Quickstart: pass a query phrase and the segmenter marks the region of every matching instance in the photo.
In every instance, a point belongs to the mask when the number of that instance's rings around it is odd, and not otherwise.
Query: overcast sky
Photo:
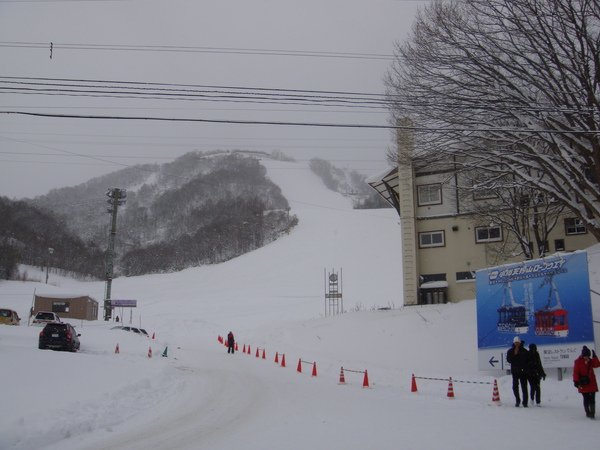
[[[356,94],[383,94],[383,80],[395,42],[404,39],[423,1],[371,0],[225,0],[36,1],[0,0],[0,111],[71,115],[126,116],[245,121],[387,125],[388,115],[384,109],[364,106],[371,97]],[[192,150],[236,149],[279,150],[296,159],[320,157],[369,175],[386,169],[385,150],[392,144],[390,130],[276,125],[41,117],[0,113],[0,195],[16,198],[45,194],[49,189],[73,185],[129,165],[167,161]],[[351,107],[340,106],[341,94],[330,94],[338,104],[326,107],[314,104],[323,94],[304,91],[352,92]],[[57,84],[56,79],[95,80],[103,83],[69,82],[83,86],[41,86],[39,81],[24,78],[49,78],[45,83]],[[174,89],[187,89],[175,99],[138,98],[172,93]],[[198,98],[207,94],[202,86],[212,86],[210,95],[221,95],[217,102]],[[161,85],[120,85],[108,81],[157,83]],[[239,101],[238,95],[255,97],[255,102]],[[99,85],[114,94],[96,94]],[[82,91],[66,96],[65,89]],[[298,101],[290,102],[291,94],[299,95]]]

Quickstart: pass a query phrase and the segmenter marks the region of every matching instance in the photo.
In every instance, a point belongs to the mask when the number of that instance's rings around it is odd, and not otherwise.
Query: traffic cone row
[[[165,346],[165,348],[161,355],[163,357],[167,357],[168,355],[168,346]],[[120,348],[118,343],[117,342],[114,352],[116,354],[120,354]],[[148,359],[149,358],[152,358],[152,347],[149,347],[147,354]]]
[[[316,362],[313,362],[311,376],[316,377],[317,375],[317,371]],[[302,373],[302,359],[300,358],[298,362],[297,368],[297,372]]]
[[[500,404],[500,396],[497,381],[495,378],[493,385],[493,389],[492,402]],[[455,396],[452,379],[450,376],[448,380],[448,384],[447,397],[450,398],[455,398]],[[417,392],[416,376],[412,373],[411,388],[411,392]]]

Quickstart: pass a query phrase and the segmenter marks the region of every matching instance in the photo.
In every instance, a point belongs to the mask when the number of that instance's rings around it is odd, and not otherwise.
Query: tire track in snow
[[[146,414],[136,419],[138,424],[127,424],[127,430],[121,434],[116,428],[114,433],[84,449],[89,450],[103,450],[107,448],[114,450],[162,450],[166,449],[191,450],[209,449],[217,446],[220,439],[230,434],[232,429],[247,426],[264,403],[264,395],[267,388],[264,381],[255,375],[245,372],[241,377],[239,362],[235,356],[224,355],[226,357],[221,367],[205,368],[196,363],[177,367],[179,376],[185,380],[183,392],[178,392],[176,398],[167,406],[159,406],[161,414]],[[193,357],[194,361],[207,361],[206,355],[194,352]],[[207,360],[222,362],[219,358],[212,357]]]

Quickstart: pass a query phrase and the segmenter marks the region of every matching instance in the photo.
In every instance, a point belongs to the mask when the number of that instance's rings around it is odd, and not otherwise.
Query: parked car
[[[35,324],[58,323],[62,322],[60,318],[55,312],[40,311],[34,316],[32,323]]]
[[[20,325],[20,319],[16,311],[10,309],[4,308],[0,308],[0,324],[16,325]]]
[[[79,338],[80,334],[78,334],[72,325],[68,323],[62,323],[52,322],[46,324],[39,335],[39,340],[38,349],[48,349],[65,350],[75,352],[80,348],[80,342]]]
[[[149,337],[149,336],[146,330],[142,328],[138,328],[129,326],[116,326],[111,328],[111,329],[115,329],[132,332],[138,334],[145,335],[143,336]]]

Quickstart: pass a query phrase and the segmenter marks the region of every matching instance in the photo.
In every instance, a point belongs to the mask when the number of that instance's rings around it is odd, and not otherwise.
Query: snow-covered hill
[[[132,312],[131,321],[155,335],[154,341],[113,329],[105,321],[75,323],[81,335],[81,352],[74,354],[37,350],[38,327],[0,327],[0,377],[3,387],[0,402],[0,449],[295,449],[482,449],[527,448],[562,449],[577,445],[593,447],[597,441],[598,423],[585,418],[580,398],[566,374],[562,382],[553,370],[542,385],[542,408],[514,409],[510,378],[501,373],[482,373],[477,371],[475,302],[403,308],[401,299],[400,234],[395,210],[353,210],[348,200],[326,188],[304,163],[264,161],[271,179],[280,186],[300,224],[290,234],[258,250],[222,264],[168,274],[115,279],[112,298],[136,298],[140,306]],[[102,299],[103,283],[84,283],[50,276],[50,285],[30,282],[0,282],[0,305],[12,307],[26,318],[34,292],[82,292]],[[329,270],[342,271],[345,315],[324,318],[324,274]],[[216,337],[234,331],[241,349],[248,344],[252,352],[229,355]],[[455,379],[455,399],[447,398],[447,381],[418,379],[418,393],[411,392],[411,374],[426,378]],[[590,270],[593,286],[600,285],[598,248],[589,253],[594,264]],[[501,406],[492,401],[492,384],[497,377],[500,389]],[[346,385],[339,385],[340,367],[344,366]],[[277,351],[279,362],[285,354],[287,368],[273,362]],[[129,312],[118,312],[129,323]],[[367,370],[369,387],[362,388]],[[296,371],[300,359],[302,374]],[[118,342],[120,354],[113,353]]]

